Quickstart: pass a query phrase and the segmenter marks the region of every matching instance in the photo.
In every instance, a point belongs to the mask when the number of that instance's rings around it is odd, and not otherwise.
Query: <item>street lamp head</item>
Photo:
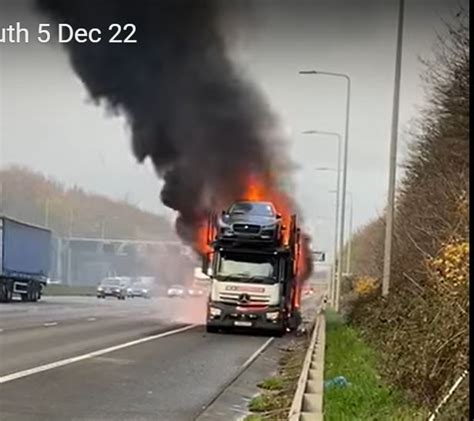
[[[299,74],[316,74],[319,73],[315,70],[301,70],[300,69]]]
[[[319,130],[312,129],[310,130],[306,130],[301,132],[301,134],[308,134],[319,135],[336,136],[340,142],[340,140],[341,137],[339,133],[335,132]]]
[[[333,171],[337,172],[337,169],[329,167],[315,167],[314,170],[319,171]]]

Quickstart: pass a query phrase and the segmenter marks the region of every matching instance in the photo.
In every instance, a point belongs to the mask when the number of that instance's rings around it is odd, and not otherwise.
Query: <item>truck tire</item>
[[[288,326],[292,331],[296,331],[300,325],[302,321],[301,313],[298,311],[294,311],[291,315],[289,320],[288,321]]]
[[[21,300],[24,302],[37,302],[40,296],[40,291],[39,286],[33,283],[32,283],[28,285],[27,293],[21,294]]]
[[[32,289],[30,299],[31,302],[37,302],[39,298],[39,286],[37,285],[32,285]]]
[[[206,332],[209,333],[218,333],[218,328],[214,326],[210,326],[206,325]]]
[[[2,302],[6,303],[11,301],[13,293],[11,283],[7,283],[0,284],[0,302]]]
[[[286,324],[283,320],[280,324],[279,328],[274,334],[275,337],[283,337],[285,335],[286,331]]]

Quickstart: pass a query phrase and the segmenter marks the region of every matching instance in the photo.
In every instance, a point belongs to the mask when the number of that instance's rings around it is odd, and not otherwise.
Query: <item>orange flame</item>
[[[292,211],[291,201],[285,193],[274,187],[274,183],[271,178],[266,184],[263,179],[252,176],[251,175],[247,180],[247,188],[243,195],[242,200],[257,201],[265,201],[272,202],[277,210],[277,212],[281,214],[283,223],[285,227],[284,234],[284,240],[285,244],[288,244],[289,238],[289,230]]]
[[[194,247],[200,255],[205,255],[213,251],[208,243],[208,231],[207,220],[201,223],[195,235]]]
[[[251,175],[245,179],[245,191],[235,200],[262,201],[267,201],[273,203],[278,213],[281,215],[284,228],[283,235],[285,244],[289,244],[291,216],[294,212],[292,202],[286,193],[277,188],[273,177],[258,177]],[[301,240],[297,247],[297,256],[295,262],[296,283],[293,300],[295,308],[300,308],[302,284],[309,275],[311,269],[308,264],[308,258],[309,254],[308,245]],[[207,221],[203,221],[196,233],[195,242],[194,246],[199,253],[203,255],[211,252],[212,250],[209,244]],[[222,211],[219,208],[217,212]]]

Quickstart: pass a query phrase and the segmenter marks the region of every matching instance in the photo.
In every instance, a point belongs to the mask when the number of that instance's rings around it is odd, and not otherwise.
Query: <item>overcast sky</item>
[[[348,188],[354,199],[354,229],[382,213],[386,201],[388,160],[393,88],[397,8],[398,0],[267,1],[263,0],[245,22],[234,46],[233,56],[245,72],[260,86],[289,136],[289,154],[298,167],[294,175],[298,201],[316,238],[317,248],[331,250],[335,196],[327,192],[335,187],[336,173],[316,171],[316,167],[335,167],[337,144],[334,137],[300,135],[301,131],[311,129],[344,133],[346,87],[344,80],[331,77],[297,75],[300,69],[310,69],[347,73],[352,82],[349,142]],[[51,45],[0,44],[0,107],[1,165],[20,164],[42,172],[70,185],[76,184],[88,190],[116,198],[126,198],[144,208],[159,213],[166,212],[159,200],[160,183],[149,164],[138,165],[132,155],[126,125],[122,118],[108,116],[104,109],[88,102],[86,91],[71,69],[64,51]],[[428,56],[436,39],[435,31],[444,29],[440,18],[447,17],[456,2],[448,0],[406,0],[400,115],[400,136],[399,161],[401,161],[409,138],[406,133],[410,120],[416,117],[416,107],[423,104],[423,92],[420,74],[423,70],[417,56]],[[29,10],[29,1],[0,0],[0,27],[19,21],[43,22]]]

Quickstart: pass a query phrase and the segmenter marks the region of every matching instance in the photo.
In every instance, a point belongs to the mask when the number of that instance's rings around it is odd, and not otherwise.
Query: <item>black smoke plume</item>
[[[114,112],[125,115],[131,128],[133,151],[140,163],[150,157],[158,174],[165,182],[160,196],[164,204],[178,212],[177,231],[184,240],[191,242],[204,212],[216,199],[232,200],[244,190],[244,176],[250,173],[263,175],[275,172],[271,131],[274,126],[274,117],[259,92],[236,68],[228,56],[219,17],[227,1],[205,0],[36,0],[37,8],[58,23],[67,23],[76,28],[100,28],[104,40],[97,44],[72,42],[66,45],[73,67],[94,100],[105,105]],[[117,44],[106,42],[112,32],[108,29],[111,23],[136,25],[136,44]]]

